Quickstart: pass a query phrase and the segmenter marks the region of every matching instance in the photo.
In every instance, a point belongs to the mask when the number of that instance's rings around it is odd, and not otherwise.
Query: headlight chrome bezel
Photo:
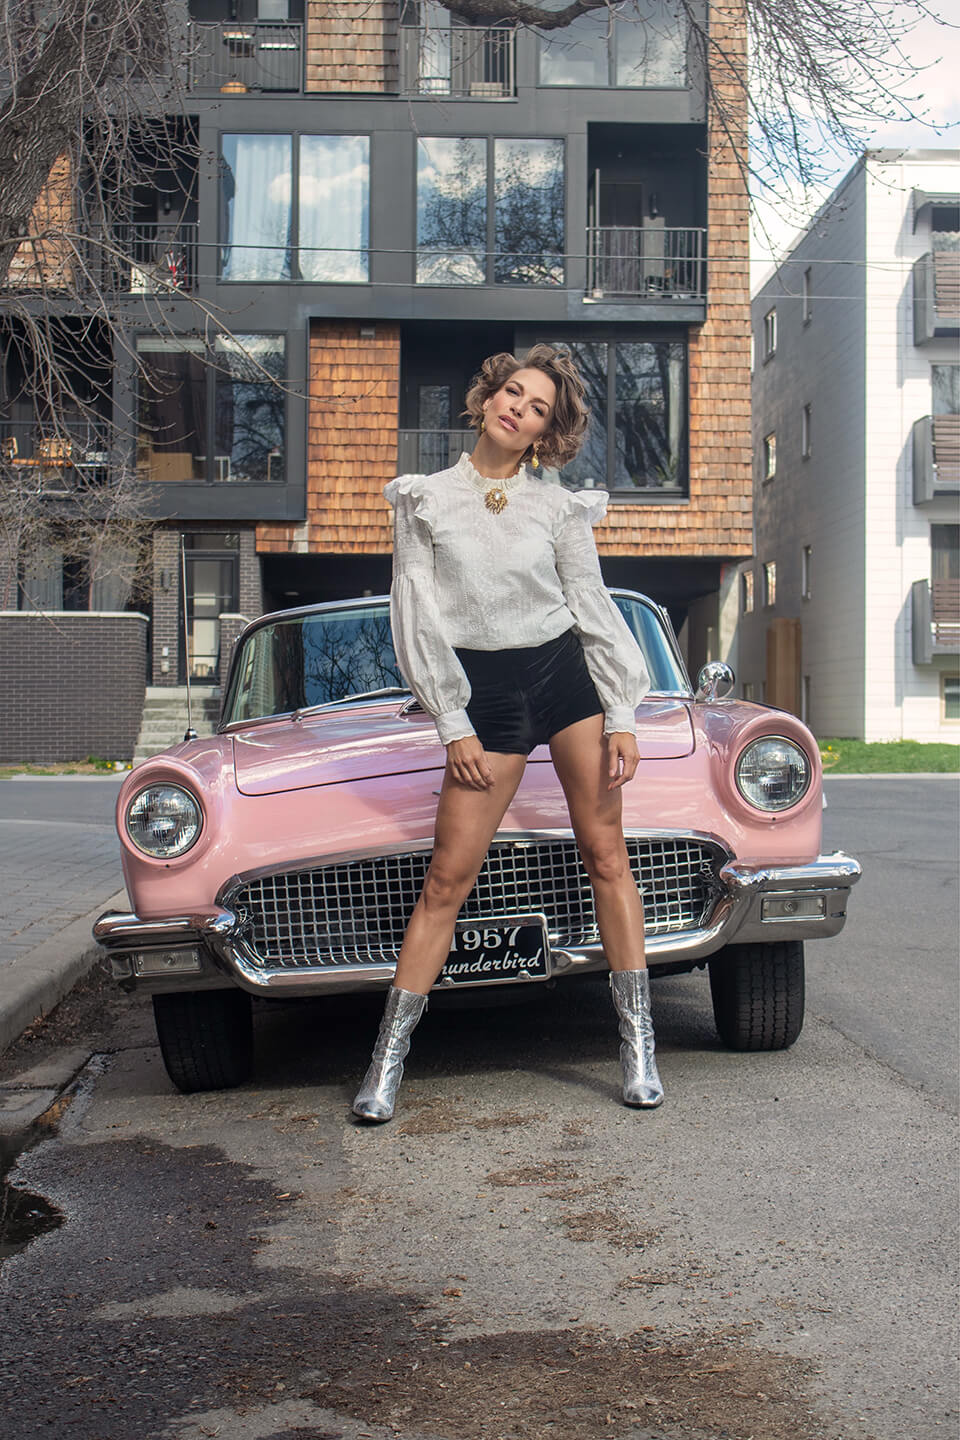
[[[786,735],[766,734],[753,739],[744,746],[737,758],[734,768],[734,776],[737,793],[743,802],[755,812],[766,815],[779,815],[794,809],[809,795],[814,776],[814,768],[809,755],[798,741]],[[768,745],[787,747],[802,762],[803,782],[799,791],[772,803],[762,801],[755,791],[751,793],[748,781],[743,780],[743,767],[756,753],[760,747]],[[802,765],[798,764],[793,767],[799,771]]]
[[[131,845],[138,853],[156,861],[168,861],[179,860],[194,848],[202,835],[204,827],[204,812],[199,800],[186,786],[171,780],[159,780],[143,786],[131,797],[124,810],[124,832]],[[178,827],[182,825],[189,832],[186,839],[166,848],[159,844],[152,849],[140,841],[131,824],[133,810],[147,795],[167,792],[171,797],[175,794],[188,802],[194,813],[194,819],[186,822],[177,821]]]

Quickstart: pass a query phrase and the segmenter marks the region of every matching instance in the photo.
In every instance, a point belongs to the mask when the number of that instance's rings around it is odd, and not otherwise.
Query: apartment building
[[[944,150],[866,151],[753,300],[754,367],[753,391],[755,559],[741,568],[739,667],[745,694],[798,712],[819,734],[880,740],[957,738],[960,733],[960,348],[960,151]]]
[[[392,523],[382,486],[397,472],[438,470],[473,444],[460,415],[466,387],[485,355],[545,340],[569,345],[587,380],[594,415],[586,447],[561,482],[609,489],[613,501],[597,536],[606,582],[643,590],[669,607],[693,667],[725,653],[735,626],[737,565],[751,552],[747,210],[743,155],[710,112],[700,53],[674,0],[643,0],[640,19],[600,12],[558,31],[466,26],[432,0],[190,0],[189,101],[176,168],[132,197],[124,238],[133,260],[110,277],[117,304],[145,316],[136,340],[139,384],[115,355],[114,418],[131,415],[138,473],[156,516],[147,685],[219,684],[238,628],[261,610],[388,589]],[[746,54],[742,5],[703,1],[711,35],[729,57]],[[58,575],[54,554],[47,577],[33,586],[51,610],[96,608],[98,597]],[[8,404],[4,429],[28,455],[36,418]],[[163,327],[149,319],[157,273],[164,275]],[[196,302],[222,327],[214,341],[205,335]]]

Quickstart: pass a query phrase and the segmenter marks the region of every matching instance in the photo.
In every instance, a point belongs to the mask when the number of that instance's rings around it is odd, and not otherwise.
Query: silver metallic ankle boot
[[[610,984],[615,1007],[620,1020],[619,1031],[622,1040],[620,1053],[623,1075],[623,1099],[625,1104],[643,1108],[655,1108],[663,1102],[664,1094],[657,1068],[654,1050],[654,1035],[650,1005],[650,979],[647,969],[628,971],[610,971]]]
[[[409,1052],[411,1035],[427,1007],[427,996],[392,986],[388,991],[385,1008],[371,1062],[352,1107],[353,1113],[362,1119],[378,1122],[388,1121],[393,1117],[396,1098],[403,1072],[403,1062]]]

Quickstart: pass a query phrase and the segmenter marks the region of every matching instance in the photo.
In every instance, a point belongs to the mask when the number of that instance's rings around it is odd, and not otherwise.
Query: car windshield
[[[382,601],[276,618],[257,627],[246,638],[232,668],[222,724],[237,723],[345,701],[351,697],[370,698],[409,693],[397,665],[390,628],[388,603]],[[690,688],[657,613],[649,605],[631,596],[613,595],[616,603],[645,654],[654,692],[686,692]]]

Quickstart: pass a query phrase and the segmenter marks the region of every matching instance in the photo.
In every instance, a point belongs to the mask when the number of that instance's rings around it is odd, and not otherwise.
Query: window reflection
[[[280,482],[283,478],[285,392],[281,383],[284,378],[284,342],[282,337],[266,335],[239,335],[236,339],[222,338],[217,341],[217,364],[215,406],[215,479],[254,483]]]
[[[365,136],[303,136],[300,141],[299,166],[299,265],[303,279],[320,282],[362,282],[368,279],[369,211],[369,138]]]
[[[613,86],[635,88],[683,88],[687,85],[686,62],[687,24],[681,0],[633,0],[632,4],[581,15],[565,28],[540,34],[540,84],[546,86]],[[566,0],[547,0],[547,9],[563,8]]]
[[[590,415],[588,430],[579,454],[563,470],[563,481],[575,489],[594,485],[603,488],[607,483],[608,420],[608,344],[599,342],[564,342],[564,347],[569,350],[584,382]]]
[[[289,135],[246,135],[228,134],[223,137],[221,192],[224,248],[221,269],[223,279],[235,281],[289,279],[291,275],[291,204],[292,140]]]
[[[369,213],[369,136],[300,136],[295,150],[291,135],[227,135],[223,136],[221,175],[221,277],[228,281],[265,281],[298,278],[323,283],[365,282],[368,278]],[[295,158],[297,167],[298,234],[294,233],[292,188]]]
[[[486,141],[477,139],[457,138],[421,138],[418,143],[417,224],[418,245],[417,283],[461,285],[483,283],[485,279],[486,223]]]
[[[521,284],[563,284],[564,213],[564,157],[562,140],[498,139],[495,143],[495,230],[496,248],[494,276],[496,283]]]
[[[685,477],[686,392],[685,345],[681,342],[646,342],[637,344],[621,343],[617,345],[615,455],[614,488],[679,488]]]

